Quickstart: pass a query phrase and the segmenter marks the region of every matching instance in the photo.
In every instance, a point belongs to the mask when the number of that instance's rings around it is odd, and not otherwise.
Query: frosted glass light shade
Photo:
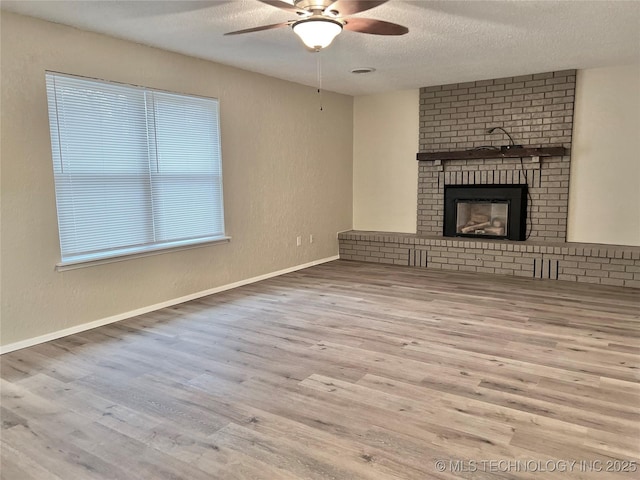
[[[293,26],[293,30],[301,39],[306,46],[312,49],[319,50],[325,48],[331,44],[333,40],[342,30],[342,24],[336,21],[325,19],[310,19],[297,22]]]

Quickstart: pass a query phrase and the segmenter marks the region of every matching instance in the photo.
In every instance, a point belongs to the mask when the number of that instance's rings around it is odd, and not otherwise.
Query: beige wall
[[[353,165],[354,171],[353,194],[353,217],[354,229],[390,231],[410,233],[416,233],[417,189],[417,179],[418,165],[416,158],[419,142],[419,90],[408,90],[375,95],[359,96],[354,99],[354,132]]]
[[[336,233],[352,227],[352,97],[327,93],[323,112],[319,111],[314,89],[252,73],[55,24],[1,12],[1,177],[2,344],[4,345],[185,296],[233,282],[335,255],[338,251]],[[225,205],[227,232],[234,238],[228,243],[56,273],[54,266],[60,260],[44,74],[46,69],[220,99]],[[296,235],[303,235],[304,245],[296,248]],[[309,245],[308,234],[314,234],[314,243]]]
[[[568,241],[640,246],[640,65],[632,65],[582,70],[578,72],[576,93],[570,191]]]

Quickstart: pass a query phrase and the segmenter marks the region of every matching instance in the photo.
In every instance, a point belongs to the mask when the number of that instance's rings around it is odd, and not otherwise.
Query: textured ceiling
[[[537,1],[515,0],[493,1],[418,1],[392,0],[385,4],[357,15],[400,23],[409,27],[409,34],[398,37],[373,36],[344,31],[321,55],[323,89],[354,95],[573,68],[584,68],[640,62],[640,1]],[[290,28],[257,32],[239,36],[223,37],[225,32],[288,20],[296,16],[253,0],[208,1],[2,1],[2,9],[106,34],[308,85],[317,85],[317,54],[307,52]],[[349,71],[357,67],[375,67],[376,73],[355,76]]]

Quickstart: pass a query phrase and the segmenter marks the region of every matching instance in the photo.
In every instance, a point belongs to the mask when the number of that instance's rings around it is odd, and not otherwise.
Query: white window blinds
[[[46,76],[62,265],[210,241],[224,238],[224,228],[218,106],[217,100],[169,93],[138,87],[92,80],[47,72]]]

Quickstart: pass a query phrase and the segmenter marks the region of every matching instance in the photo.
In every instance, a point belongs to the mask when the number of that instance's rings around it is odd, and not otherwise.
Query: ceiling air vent
[[[367,74],[375,72],[376,69],[371,67],[358,67],[360,68],[355,68],[351,70],[351,73],[356,74]]]

